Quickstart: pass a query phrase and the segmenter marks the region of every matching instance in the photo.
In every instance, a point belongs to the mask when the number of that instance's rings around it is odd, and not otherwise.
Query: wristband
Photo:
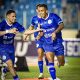
[[[6,33],[9,33],[9,30],[6,30]]]

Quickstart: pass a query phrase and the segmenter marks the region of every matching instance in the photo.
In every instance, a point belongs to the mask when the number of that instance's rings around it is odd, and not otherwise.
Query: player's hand
[[[35,30],[42,32],[44,30],[39,28]]]
[[[56,33],[54,31],[52,34],[52,40],[55,40],[56,38]]]
[[[42,32],[41,30],[39,33],[40,36],[43,36],[44,34],[43,30]]]
[[[38,22],[38,26],[37,29],[40,29],[41,26]]]
[[[29,34],[26,34],[26,30],[23,34],[23,41],[28,41],[29,39]]]
[[[23,41],[28,41],[28,39],[29,35],[24,34],[23,37]]]
[[[39,40],[41,37],[38,35],[36,38],[36,40]]]
[[[37,34],[39,35],[35,38],[38,40],[44,35],[43,31],[41,31]]]
[[[9,30],[9,33],[17,34],[18,32],[16,28],[13,28]]]

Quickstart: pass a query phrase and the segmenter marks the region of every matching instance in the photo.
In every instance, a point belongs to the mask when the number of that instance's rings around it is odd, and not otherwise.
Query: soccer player
[[[52,78],[52,80],[59,80],[57,79],[56,78],[56,71],[54,65],[54,56],[56,55],[58,59],[59,63],[59,66],[63,66],[64,64],[64,48],[62,43],[63,41],[61,31],[64,27],[63,21],[61,19],[57,14],[52,13],[48,13],[48,9],[46,4],[39,4],[38,11],[39,14],[41,18],[40,18],[38,23],[40,24],[40,28],[44,29],[43,32],[44,36],[43,41],[44,39],[43,48],[47,57],[49,64],[48,62],[49,70],[50,74]]]
[[[5,73],[9,70],[12,75],[14,80],[20,80],[15,70],[14,69],[14,64],[15,56],[14,52],[15,54],[14,45],[14,38],[16,34],[20,32],[21,33],[25,32],[24,33],[24,35],[32,34],[33,33],[37,31],[41,31],[41,29],[33,30],[25,30],[24,27],[17,22],[16,21],[16,12],[13,10],[8,10],[6,13],[6,19],[1,22],[0,25],[0,57],[3,59],[1,60],[7,64],[7,67],[6,68],[2,68],[1,72],[2,71],[1,79],[4,80],[5,80]]]
[[[44,51],[43,46],[42,46],[44,42],[43,37],[43,32],[42,31],[34,33],[35,40],[38,54],[38,65],[40,73],[38,78],[41,79],[45,78],[44,77],[43,72],[43,61]],[[37,15],[32,18],[31,27],[30,25],[29,30],[31,30],[35,29],[40,28],[39,19],[41,19],[41,18],[38,11],[39,3],[36,7],[36,9]],[[48,65],[48,60],[46,58],[46,65]]]

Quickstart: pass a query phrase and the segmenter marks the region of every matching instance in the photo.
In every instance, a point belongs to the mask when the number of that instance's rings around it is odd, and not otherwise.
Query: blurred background
[[[57,74],[61,79],[62,80],[80,80],[80,75],[79,77],[80,71],[80,0],[0,0],[0,22],[4,19],[6,11],[10,9],[14,9],[16,11],[17,17],[17,21],[21,24],[27,29],[28,29],[29,25],[30,27],[32,17],[36,15],[36,5],[40,3],[44,3],[47,4],[49,13],[52,12],[53,12],[59,15],[62,19],[64,23],[64,27],[65,27],[62,31],[63,36],[62,36],[64,40],[63,45],[64,43],[64,48],[66,65],[63,69],[61,67],[62,72],[61,74],[59,70],[57,73]],[[15,50],[16,48],[15,54],[16,58],[15,59],[15,66],[18,67],[18,70],[22,70],[22,67],[30,66],[37,65],[37,54],[35,42],[34,40],[35,40],[33,35],[31,36],[31,40],[27,42],[22,41],[22,37],[21,39],[20,35],[17,35],[16,39],[15,37]],[[27,77],[29,76],[24,76],[20,75],[22,78]],[[37,71],[34,68],[33,72]],[[26,70],[26,67],[25,69],[23,68],[23,70]],[[37,76],[32,76],[34,77],[38,76],[36,75]],[[29,70],[28,67],[27,70]],[[25,72],[24,75],[26,74]],[[75,72],[74,70],[75,68]],[[71,78],[70,76],[71,74]],[[73,78],[72,76],[73,74]],[[75,79],[74,77],[75,75]],[[56,60],[55,61],[56,63]]]

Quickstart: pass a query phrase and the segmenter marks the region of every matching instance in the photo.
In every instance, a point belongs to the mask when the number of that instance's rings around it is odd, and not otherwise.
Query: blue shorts
[[[40,48],[44,50],[43,47],[43,41],[39,40],[36,40],[36,45],[37,49]]]
[[[5,62],[9,60],[10,58],[12,61],[14,65],[15,57],[14,50],[14,46],[10,45],[0,45],[0,55],[2,59],[3,62]]]
[[[50,52],[51,52],[55,53],[56,56],[64,55],[64,47],[62,43],[56,43],[55,45],[51,44],[45,44],[44,43],[43,48],[45,52],[45,53]]]

